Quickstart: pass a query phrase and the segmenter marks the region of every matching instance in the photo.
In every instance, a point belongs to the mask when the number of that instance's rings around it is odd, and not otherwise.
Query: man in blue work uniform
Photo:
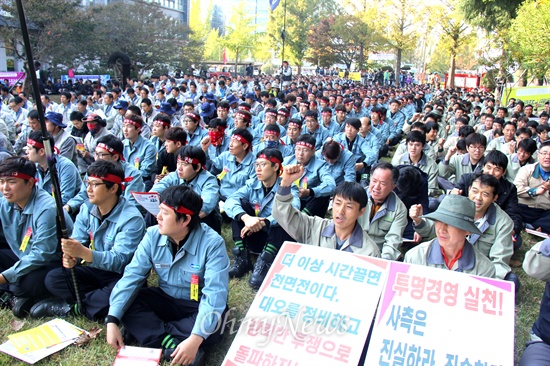
[[[278,125],[266,125],[263,132],[263,136],[262,141],[253,148],[254,155],[266,148],[276,149],[276,150],[280,151],[284,158],[290,156],[294,154],[294,149],[285,145],[282,141],[280,137],[280,131]]]
[[[334,179],[337,186],[344,182],[356,182],[356,159],[352,152],[343,148],[341,144],[333,140],[326,142],[321,150],[317,151],[315,155],[318,159],[322,159],[326,161],[329,172]]]
[[[240,188],[245,185],[246,181],[254,176],[254,156],[252,152],[252,135],[248,130],[242,129],[236,129],[230,138],[229,151],[224,152],[219,156],[213,160],[209,171],[217,177],[220,183],[220,199],[224,201]]]
[[[378,150],[371,149],[368,144],[366,144],[363,138],[359,133],[361,126],[361,122],[358,118],[352,117],[347,119],[345,123],[346,124],[345,131],[334,137],[334,140],[341,144],[344,148],[346,150],[350,151],[354,156],[355,160],[355,164],[354,168],[356,172],[356,178],[358,182],[363,174],[367,174],[370,172],[370,168],[378,161]]]
[[[43,283],[43,278],[49,270],[59,265],[58,241],[55,202],[51,195],[45,191],[36,187],[35,183],[36,167],[34,163],[19,157],[10,157],[0,163],[0,187],[2,195],[0,199],[0,217],[2,233],[7,245],[0,248],[0,302],[11,307],[15,316],[24,317],[36,301],[51,296]],[[65,214],[66,223],[68,232],[72,232],[72,220]]]
[[[137,343],[146,347],[164,348],[174,364],[188,365],[200,357],[199,346],[208,347],[220,341],[222,327],[218,325],[227,307],[229,259],[226,252],[224,239],[205,224],[200,223],[199,215],[202,205],[201,197],[188,186],[168,187],[160,196],[160,210],[157,218],[160,225],[149,228],[122,277],[113,290],[110,299],[110,306],[107,318],[107,342],[116,349],[124,347],[124,340],[118,325],[122,322],[128,336],[134,337]],[[144,287],[151,270],[158,274],[158,287]]]
[[[140,171],[130,164],[125,161],[123,155],[123,143],[119,139],[112,135],[107,135],[98,140],[94,155],[96,160],[108,160],[119,164],[124,171],[124,176],[130,181],[125,185],[124,197],[129,201],[135,204],[135,200],[130,192],[144,192],[145,186]],[[78,194],[65,205],[64,208],[67,212],[76,216],[81,205],[88,202],[88,197],[86,193],[86,186],[83,184]],[[87,179],[86,175],[83,179]]]
[[[139,211],[134,204],[127,201],[122,195],[125,177],[121,166],[107,160],[97,160],[88,167],[87,173],[86,190],[91,206],[83,205],[76,219],[72,236],[68,239],[62,239],[63,267],[50,270],[44,280],[45,287],[57,298],[40,301],[31,308],[31,316],[35,318],[50,316],[84,315],[91,320],[105,319],[109,305],[109,296],[113,287],[122,276],[124,269],[129,262],[145,232],[145,223]],[[74,268],[82,301],[83,309],[78,306],[72,285],[67,281],[67,268]]]
[[[295,182],[299,189],[299,194],[301,202],[301,210],[309,215],[314,216],[324,217],[327,211],[331,195],[333,194],[336,187],[335,181],[329,172],[326,162],[322,159],[315,157],[315,140],[310,134],[298,136],[295,149],[295,156],[290,156],[284,159],[284,166],[291,164],[299,164],[304,167],[302,177]]]
[[[328,130],[323,126],[319,124],[317,112],[313,111],[307,111],[304,118],[305,126],[302,131],[302,134],[309,134],[315,138],[316,143],[315,150],[321,149],[323,145],[326,141],[329,136]]]
[[[150,142],[141,136],[141,131],[143,124],[143,119],[137,115],[130,115],[132,116],[125,117],[123,123],[123,132],[125,139],[123,140],[124,148],[123,153],[125,160],[141,171],[144,182],[150,180],[152,172],[155,167],[157,150]]]
[[[191,186],[196,193],[200,195],[203,201],[203,205],[199,214],[201,222],[205,223],[221,235],[221,216],[219,213],[219,185],[215,176],[203,168],[206,163],[206,155],[200,147],[194,146],[184,146],[179,149],[177,153],[177,167],[176,171],[170,173],[152,187],[151,192],[156,192],[161,193],[170,186],[185,185]]]
[[[232,230],[235,246],[232,250],[235,260],[229,271],[229,277],[242,277],[252,269],[249,252],[261,253],[256,261],[249,283],[254,288],[260,287],[283,242],[294,240],[278,224],[271,214],[273,201],[280,181],[279,175],[282,170],[283,157],[280,151],[268,148],[261,151],[256,155],[255,170],[257,175],[252,179],[248,180],[246,184],[228,198],[224,205],[224,209],[228,216],[232,218]],[[300,203],[297,186],[293,185],[292,190],[294,194],[293,204],[296,209],[300,209]]]
[[[37,131],[33,131],[29,135],[27,142],[27,158],[31,161],[35,163],[37,167],[36,182],[37,187],[42,188],[51,195],[52,189],[51,174],[46,156],[41,132]],[[65,204],[78,193],[82,183],[80,174],[75,164],[67,158],[58,154],[54,154],[56,161],[56,167],[60,189],[62,203]],[[50,146],[53,146],[53,138],[49,134]]]
[[[201,146],[206,153],[208,154],[210,159],[213,160],[220,156],[223,153],[227,151],[230,143],[230,136],[226,136],[225,132],[227,128],[227,123],[218,118],[214,118],[209,121],[208,126],[208,136],[207,136],[201,140]]]
[[[400,110],[401,102],[396,99],[392,99],[389,104],[389,110],[387,111],[386,118],[390,126],[390,134],[385,144],[391,146],[395,146],[400,142],[402,133],[403,133],[403,128],[406,118],[405,114]]]
[[[192,146],[200,146],[202,141],[208,134],[207,130],[201,126],[201,119],[199,114],[193,112],[189,112],[184,115],[182,121],[183,127],[186,131],[188,135],[188,144]]]

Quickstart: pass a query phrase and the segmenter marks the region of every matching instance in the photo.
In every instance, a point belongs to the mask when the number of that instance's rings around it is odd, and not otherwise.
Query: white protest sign
[[[389,262],[383,260],[320,247],[286,242],[279,252],[252,304],[222,364],[226,366],[247,365],[357,365],[366,340],[383,287]]]
[[[132,196],[135,198],[136,202],[146,209],[151,214],[156,217],[159,211],[160,197],[159,193],[155,192],[139,192],[131,191]]]
[[[493,365],[512,366],[514,362],[514,325],[515,321],[514,288],[511,282],[474,276],[458,272],[396,262],[392,262],[387,275],[387,281],[378,310],[373,332],[364,365],[378,365],[383,366],[398,365],[487,366]]]

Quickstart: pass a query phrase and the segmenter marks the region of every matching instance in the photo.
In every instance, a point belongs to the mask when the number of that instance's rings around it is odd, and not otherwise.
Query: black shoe
[[[12,309],[14,315],[19,318],[23,318],[27,316],[30,312],[31,307],[35,304],[35,299],[28,297],[17,297],[13,296],[10,301],[10,305]]]
[[[258,289],[261,285],[275,258],[275,256],[271,254],[264,251],[258,258],[254,266],[253,272],[250,278],[249,283],[253,288]]]
[[[232,251],[234,258],[234,263],[230,268],[228,273],[230,278],[239,278],[244,276],[248,272],[252,269],[251,264],[250,257],[249,253],[247,249],[242,249],[242,250],[236,247],[232,249]]]
[[[206,360],[205,355],[205,351],[201,348],[199,348],[197,352],[196,356],[194,360],[191,364],[187,364],[190,366],[201,366],[205,365]],[[163,352],[163,357],[165,361],[171,361],[172,359],[171,354],[176,350],[172,348],[169,349],[164,349]]]
[[[11,308],[11,306],[10,301],[13,296],[13,294],[8,291],[0,291],[0,309],[7,309]]]
[[[47,299],[37,302],[30,310],[30,314],[32,318],[56,317],[60,317],[65,318],[70,314],[71,310],[71,306],[64,301],[59,299]]]

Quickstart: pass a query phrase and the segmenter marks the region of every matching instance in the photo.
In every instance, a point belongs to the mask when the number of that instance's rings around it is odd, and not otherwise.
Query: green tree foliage
[[[23,4],[28,29],[32,52],[34,60],[55,65],[59,63],[72,66],[76,63],[83,54],[84,48],[81,42],[87,38],[86,32],[90,30],[85,24],[83,15],[79,10],[80,1],[74,0],[25,0]],[[0,22],[0,37],[6,42],[6,46],[12,50],[17,58],[24,60],[24,69],[28,72],[25,50],[15,1],[1,1],[0,8],[4,14],[2,25]],[[25,90],[28,90],[30,78],[26,78]],[[80,29],[83,33],[80,38],[79,34]],[[82,28],[77,27],[82,23]]]
[[[395,74],[399,76],[401,69],[401,65],[403,54],[408,51],[412,50],[416,47],[418,39],[418,35],[413,25],[418,14],[420,13],[419,4],[406,0],[389,0],[384,9],[385,14],[383,19],[386,23],[383,26],[382,34],[384,34],[388,46],[396,51],[396,63]]]
[[[513,21],[509,31],[510,47],[515,57],[525,69],[529,70],[539,80],[543,78],[550,65],[550,50],[548,45],[550,44],[550,34],[548,31],[550,24],[550,0],[539,0],[537,1],[527,1],[518,10],[517,16]]]
[[[447,41],[446,45],[450,56],[449,70],[449,75],[454,75],[456,67],[456,60],[460,49],[474,38],[470,28],[460,17],[447,17],[443,21],[441,26],[443,31],[443,35]],[[454,87],[454,77],[449,78],[448,86],[452,88]]]
[[[118,2],[103,6],[90,7],[87,14],[89,21],[95,25],[94,38],[85,46],[89,51],[89,59],[107,60],[113,52],[120,51],[127,54],[139,76],[144,72],[155,67],[164,68],[185,68],[185,60],[192,64],[202,59],[202,53],[197,51],[198,45],[188,41],[189,29],[176,19],[165,15],[156,5],[141,1],[137,1],[133,3],[126,3]]]
[[[229,23],[226,27],[226,34],[221,41],[222,46],[227,48],[231,52],[229,56],[233,58],[235,63],[235,73],[237,70],[239,60],[249,56],[253,50],[255,43],[254,20],[254,16],[250,14],[244,2],[240,1],[233,8]]]
[[[525,0],[460,0],[460,8],[466,20],[471,24],[480,27],[488,32],[497,31],[504,29],[510,26],[511,21],[516,17],[518,8]]]
[[[270,13],[270,19],[268,25],[268,33],[270,37],[272,47],[279,51],[280,57],[283,57],[282,52],[282,44],[281,31],[283,30],[285,1],[286,1],[286,30],[285,51],[284,58],[289,60],[292,64],[296,64],[300,69],[308,49],[307,36],[312,26],[316,25],[320,19],[329,15],[341,12],[333,0],[282,0],[280,4],[274,11]]]

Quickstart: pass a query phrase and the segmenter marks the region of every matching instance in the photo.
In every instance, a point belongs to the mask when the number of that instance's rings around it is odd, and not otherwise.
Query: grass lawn
[[[525,274],[520,266],[513,271],[522,279],[522,289],[516,307],[516,329],[515,356],[517,364],[521,355],[531,327],[538,314],[540,302],[544,288],[544,282],[531,278]],[[98,337],[85,347],[81,348],[71,346],[62,351],[47,358],[35,365],[63,365],[70,366],[77,365],[96,366],[112,365],[116,352],[106,344],[104,331]],[[255,294],[248,285],[248,276],[242,279],[230,281],[229,305],[232,310],[233,317],[238,320],[243,318]],[[221,364],[225,355],[231,344],[234,334],[230,335],[226,332],[224,342],[211,351],[207,358],[207,365],[216,366]],[[0,341],[5,342],[9,334],[13,333],[10,323],[15,318],[10,311],[0,309]],[[519,252],[514,256],[513,260],[522,261],[526,250],[530,248],[538,239],[527,234],[523,234],[524,242]],[[85,329],[90,329],[95,326],[105,329],[104,325],[89,321],[83,318],[77,318],[69,317],[68,321]],[[0,353],[0,365],[19,365],[23,363],[4,354]],[[228,253],[232,249],[233,243],[229,226],[224,224],[222,233],[228,244]],[[44,322],[27,319],[22,331],[39,325]],[[237,330],[238,324],[233,328]],[[498,348],[498,345],[491,345]]]

